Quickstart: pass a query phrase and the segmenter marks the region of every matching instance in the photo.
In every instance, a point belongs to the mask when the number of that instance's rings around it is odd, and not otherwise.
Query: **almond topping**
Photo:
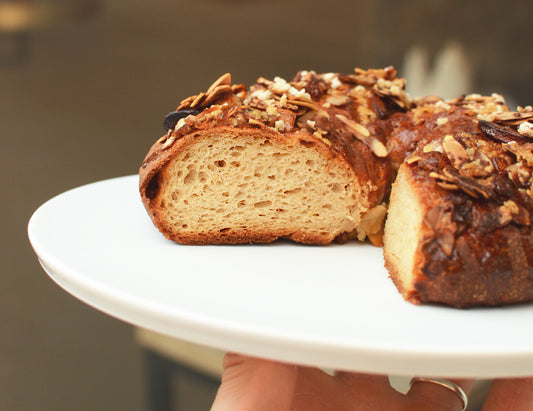
[[[176,139],[175,137],[171,136],[162,146],[161,148],[162,150],[166,150],[168,148],[173,144]]]
[[[467,152],[463,146],[454,137],[450,135],[446,135],[442,142],[442,147],[447,156],[450,161],[455,167],[459,169],[462,164],[469,161],[470,159]]]
[[[365,127],[341,114],[336,114],[336,117],[343,123],[347,126],[352,135],[362,142],[368,145],[371,149],[374,154],[378,157],[385,157],[388,155],[388,151],[384,144],[373,136],[371,136],[369,130]]]
[[[225,74],[218,78],[208,89],[206,93],[208,95],[216,89],[217,87],[222,86],[231,86],[231,74],[229,73],[225,73]]]
[[[340,120],[346,125],[359,134],[364,137],[369,137],[370,133],[368,129],[360,124],[355,122],[355,121],[349,119],[345,116],[341,114],[336,114],[336,117]]]
[[[206,94],[202,92],[198,95],[196,97],[192,102],[190,105],[191,108],[193,108],[198,105],[199,105],[202,100],[203,100],[206,95]]]

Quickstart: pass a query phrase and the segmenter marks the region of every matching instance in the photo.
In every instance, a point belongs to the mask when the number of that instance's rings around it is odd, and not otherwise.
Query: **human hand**
[[[253,358],[237,354],[227,354],[224,360],[224,371],[221,385],[210,411],[357,411],[429,411],[456,411],[462,409],[463,403],[459,396],[451,390],[432,383],[420,381],[413,385],[405,395],[397,391],[389,384],[388,376],[369,375],[358,373],[339,372],[332,376],[318,369]],[[533,411],[533,378],[516,378],[518,379],[494,380],[482,411]],[[468,394],[474,384],[474,380],[460,379],[452,380]]]

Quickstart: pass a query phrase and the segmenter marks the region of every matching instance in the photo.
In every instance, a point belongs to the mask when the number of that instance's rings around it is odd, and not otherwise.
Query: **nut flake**
[[[443,153],[443,149],[440,142],[436,140],[434,140],[424,146],[423,149],[423,153],[429,153],[434,151],[436,152]]]
[[[463,145],[458,142],[454,137],[450,135],[446,135],[442,142],[442,147],[445,153],[452,164],[458,169],[462,166],[461,165],[470,160],[469,156]]]

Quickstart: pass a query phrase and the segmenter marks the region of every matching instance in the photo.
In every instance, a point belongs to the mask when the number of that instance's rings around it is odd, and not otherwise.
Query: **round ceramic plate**
[[[267,358],[327,368],[400,375],[419,375],[469,377],[523,376],[533,374],[533,305],[461,310],[438,306],[416,306],[404,301],[396,290],[383,266],[381,249],[358,243],[324,246],[306,246],[285,242],[263,245],[225,246],[185,246],[166,240],[152,224],[141,203],[137,188],[138,176],[127,176],[83,186],[57,196],[40,207],[31,218],[28,229],[31,243],[42,265],[51,278],[71,294],[95,308],[127,322],[195,343]]]

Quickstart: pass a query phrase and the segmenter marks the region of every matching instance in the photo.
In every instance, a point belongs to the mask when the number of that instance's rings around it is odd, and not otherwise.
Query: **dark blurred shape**
[[[39,30],[92,18],[101,13],[103,6],[103,0],[38,0],[34,1],[16,0],[0,2],[0,65],[20,63],[29,59],[30,50],[29,46],[30,40],[29,33]]]

